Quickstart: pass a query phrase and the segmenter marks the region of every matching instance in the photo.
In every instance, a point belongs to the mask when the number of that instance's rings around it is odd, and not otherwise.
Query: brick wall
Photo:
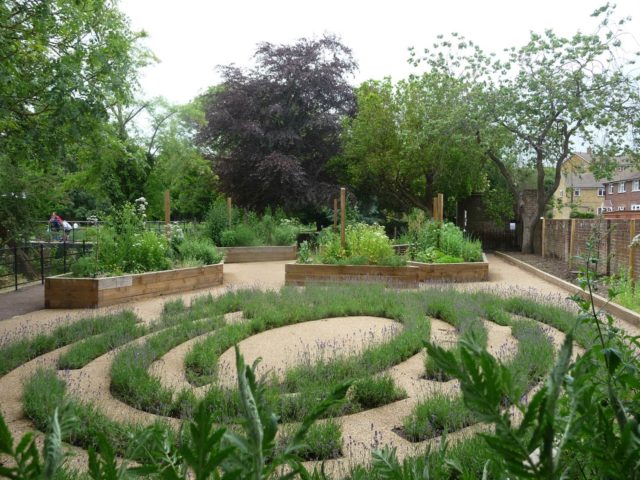
[[[604,274],[614,274],[629,270],[631,233],[631,223],[635,222],[635,233],[640,235],[640,221],[624,219],[606,220],[597,217],[596,219],[557,219],[545,221],[544,235],[545,257],[556,258],[568,262],[571,258],[576,269],[580,266],[581,260],[574,258],[578,256],[586,257],[588,250],[588,242],[592,241],[592,248],[599,253],[598,270]],[[636,247],[633,257],[634,262],[633,269],[634,278],[640,279],[640,247]],[[573,223],[573,241],[571,240]]]

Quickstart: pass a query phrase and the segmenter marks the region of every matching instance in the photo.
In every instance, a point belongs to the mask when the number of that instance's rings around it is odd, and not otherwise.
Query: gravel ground
[[[533,254],[526,254],[518,252],[508,252],[508,255],[531,265],[545,272],[570,282],[575,283],[576,277],[576,268],[572,271],[569,267],[568,263],[554,258],[543,258],[539,255]]]

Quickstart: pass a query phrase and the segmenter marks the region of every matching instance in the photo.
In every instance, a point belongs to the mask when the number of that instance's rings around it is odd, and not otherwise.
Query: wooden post
[[[338,228],[338,199],[334,197],[333,206],[333,228],[334,232],[336,232]]]
[[[438,193],[439,217],[439,221],[443,223],[444,217],[444,197],[442,193]]]
[[[231,197],[227,197],[227,205],[228,223],[228,227],[231,228],[232,224],[232,199]]]
[[[344,187],[340,189],[340,197],[341,219],[341,231],[340,235],[341,241],[341,246],[343,249],[346,248],[345,223],[346,225],[346,190]]]
[[[546,220],[543,216],[541,219],[542,224],[541,225],[541,257],[545,259],[546,249]]]
[[[164,194],[164,203],[165,225],[165,233],[168,238],[170,235],[170,191],[165,189]]]
[[[611,259],[612,255],[610,254],[611,248],[611,220],[606,220],[606,275],[609,276],[611,275]]]
[[[569,255],[569,267],[571,268],[573,264],[573,260],[575,244],[575,235],[576,221],[575,219],[571,219],[570,224],[570,232]]]
[[[630,245],[629,251],[629,279],[632,285],[634,284],[635,264],[635,247]],[[632,219],[629,224],[630,232],[630,244],[633,240],[636,234],[636,220]]]

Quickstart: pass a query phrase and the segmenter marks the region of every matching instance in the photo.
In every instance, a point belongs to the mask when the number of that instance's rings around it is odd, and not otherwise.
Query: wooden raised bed
[[[285,269],[285,284],[294,285],[304,285],[308,283],[330,283],[353,282],[383,283],[390,286],[405,287],[417,287],[419,282],[419,268],[411,266],[397,267],[370,265],[335,265],[313,264],[286,264]]]
[[[223,263],[218,264],[196,267],[104,278],[72,278],[64,276],[49,277],[45,279],[45,308],[93,308],[147,298],[188,291],[223,284]]]
[[[446,264],[426,263],[410,261],[406,264],[412,266],[419,268],[419,282],[465,282],[488,281],[489,277],[489,264],[485,255],[483,253],[483,262],[450,263]]]
[[[297,245],[291,246],[269,246],[247,247],[221,247],[217,249],[225,254],[225,263],[237,263],[258,262],[277,261],[296,260],[297,256]]]

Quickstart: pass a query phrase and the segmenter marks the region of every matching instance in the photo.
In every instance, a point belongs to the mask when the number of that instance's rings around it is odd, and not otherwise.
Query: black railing
[[[54,229],[47,221],[37,222],[33,230],[33,242],[65,242],[70,243],[95,242],[99,229],[106,225],[106,222],[72,221],[67,222],[74,228],[65,232],[62,226]],[[198,233],[204,228],[202,223],[189,221],[175,221],[170,223],[172,229],[179,227],[183,234],[190,236]],[[162,234],[166,234],[166,224],[162,221],[148,221],[144,223],[146,230],[154,231]]]
[[[21,246],[5,247],[0,249],[0,289],[13,288],[17,290],[19,286],[39,281],[43,283],[45,277],[68,273],[72,265],[79,258],[89,253],[92,244],[86,241],[73,243],[63,242],[39,243],[34,242]]]

